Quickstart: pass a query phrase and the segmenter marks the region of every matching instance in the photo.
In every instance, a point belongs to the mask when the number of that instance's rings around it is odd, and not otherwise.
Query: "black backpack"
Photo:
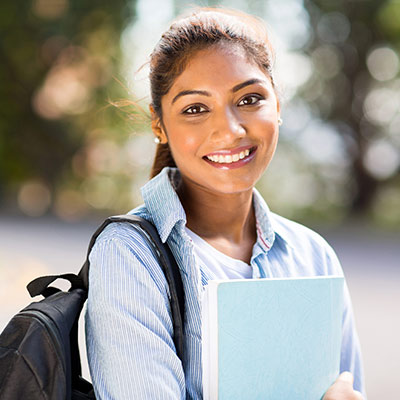
[[[144,237],[157,254],[170,289],[170,302],[172,311],[174,332],[174,341],[178,356],[183,361],[183,312],[184,308],[183,287],[179,270],[168,246],[162,243],[154,226],[148,221],[133,215],[111,216],[96,230],[91,239],[86,260],[78,275],[72,274],[39,277],[28,284],[27,289],[32,297],[41,294],[46,298],[38,302],[33,302],[13,317],[0,336],[0,400],[36,400],[95,399],[92,385],[81,377],[81,366],[78,343],[78,322],[81,310],[87,298],[88,284],[89,254],[98,236],[110,222],[128,222],[139,227],[145,232]],[[67,293],[49,285],[58,278],[67,279],[72,285]]]

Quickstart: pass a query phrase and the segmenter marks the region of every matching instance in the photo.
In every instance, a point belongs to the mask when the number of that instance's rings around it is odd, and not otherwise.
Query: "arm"
[[[348,371],[352,374],[344,374],[344,381],[351,375],[351,388],[354,384],[354,390],[362,393],[366,399],[364,381],[364,377],[360,345],[355,324],[351,299],[347,285],[345,282],[344,293],[344,305],[342,323],[342,341],[341,350],[340,373]],[[336,255],[333,250],[329,247],[328,255],[328,259],[333,268],[333,271],[339,275],[343,275],[342,268]],[[331,387],[344,385],[341,378],[338,385],[337,386],[338,381]],[[341,397],[336,398],[341,399]]]
[[[90,259],[91,263],[89,277],[90,286],[86,319],[87,343],[89,365],[97,399],[183,399],[185,392],[184,374],[181,362],[176,355],[172,335],[172,320],[169,304],[167,283],[155,258],[143,243],[139,233],[132,228],[124,227],[123,231],[130,237],[126,240],[121,233],[121,225],[118,233],[114,229],[113,234],[99,239],[92,251]]]
[[[365,396],[364,378],[360,345],[356,330],[353,312],[350,295],[346,283],[344,290],[344,310],[342,326],[342,338],[341,355],[340,372],[349,371],[354,375],[354,388],[359,391]]]

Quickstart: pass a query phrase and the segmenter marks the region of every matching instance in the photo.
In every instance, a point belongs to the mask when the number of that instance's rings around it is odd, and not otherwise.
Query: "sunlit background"
[[[0,3],[0,219],[0,266],[3,314],[0,329],[12,313],[28,301],[23,286],[38,274],[79,268],[67,262],[81,261],[91,231],[104,215],[126,212],[141,203],[140,188],[148,179],[154,148],[148,121],[148,57],[159,37],[174,17],[194,5],[225,5],[253,13],[266,21],[276,52],[275,73],[283,109],[280,143],[273,162],[257,186],[273,211],[317,228],[337,244],[350,284],[354,286],[355,308],[360,310],[360,327],[372,330],[366,306],[367,293],[378,289],[371,280],[383,279],[375,296],[387,295],[386,309],[379,310],[379,297],[367,304],[376,307],[374,316],[391,314],[392,325],[379,327],[378,331],[395,331],[400,336],[400,182],[400,2],[396,0],[243,0],[221,1],[138,0],[9,0]],[[394,378],[400,376],[400,348],[395,342],[397,360],[392,363],[368,356],[370,349],[366,349],[369,399],[395,399],[394,388],[400,389]],[[367,333],[360,330],[360,338],[371,347],[381,345],[382,337],[377,333],[376,342],[368,342]],[[392,370],[388,378],[375,372],[386,365]],[[45,244],[50,242],[54,257],[49,256],[50,248]],[[63,257],[63,263],[56,265],[57,257]],[[373,247],[375,257],[368,252]]]
[[[161,33],[175,15],[187,9],[185,2],[169,0],[115,1],[22,0],[2,2],[0,20],[2,61],[0,68],[1,114],[0,165],[1,171],[0,204],[34,217],[52,213],[65,220],[77,220],[94,212],[108,213],[128,209],[139,203],[138,189],[147,179],[153,151],[149,126],[146,122],[148,97],[147,64],[148,56]],[[356,214],[377,224],[393,227],[400,226],[400,176],[400,87],[398,50],[400,45],[400,5],[398,1],[364,0],[342,1],[240,1],[218,2],[256,14],[267,21],[276,51],[276,76],[282,100],[284,125],[281,130],[281,143],[274,163],[259,185],[273,209],[287,216],[303,220],[315,219],[338,222]],[[144,108],[120,104],[119,111],[112,104],[129,98]]]

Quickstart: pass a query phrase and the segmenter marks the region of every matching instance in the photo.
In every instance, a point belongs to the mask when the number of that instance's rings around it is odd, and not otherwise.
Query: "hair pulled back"
[[[191,14],[185,17],[178,18],[163,35],[155,47],[150,57],[150,82],[152,105],[156,115],[162,124],[162,117],[161,98],[167,94],[176,79],[184,70],[189,60],[196,52],[217,44],[224,43],[239,45],[245,52],[246,56],[268,74],[274,86],[272,71],[274,56],[264,23],[259,19],[243,12],[221,8],[199,8]],[[165,166],[176,167],[168,144],[157,144],[156,153],[151,172],[151,177],[155,177]]]

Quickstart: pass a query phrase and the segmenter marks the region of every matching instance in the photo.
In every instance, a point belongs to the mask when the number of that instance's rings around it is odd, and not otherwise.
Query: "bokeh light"
[[[54,211],[57,216],[63,220],[68,221],[78,221],[87,214],[89,208],[89,204],[82,199],[82,194],[77,190],[67,189],[63,189],[58,192],[54,204]]]
[[[400,93],[392,88],[384,88],[376,88],[371,90],[365,99],[364,104],[364,114],[367,119],[371,122],[378,125],[385,125],[389,124],[396,114],[398,114],[400,109]]]
[[[332,78],[337,75],[343,66],[343,59],[341,54],[337,50],[334,46],[329,45],[325,45],[319,47],[312,52],[312,59],[315,68],[321,76],[328,79]]]
[[[69,4],[69,0],[34,0],[32,3],[32,9],[33,13],[39,17],[46,19],[54,19],[59,18],[65,14],[68,9]]]
[[[287,101],[294,97],[299,87],[308,81],[312,73],[312,66],[309,57],[299,52],[287,52],[281,54],[276,63],[276,74],[278,83],[284,93],[285,100]]]
[[[318,23],[317,30],[318,35],[323,42],[328,43],[340,43],[345,42],[349,35],[351,30],[350,23],[347,17],[343,14],[339,12],[330,12],[322,15]]]
[[[364,160],[364,166],[368,169],[370,173],[378,179],[386,179],[392,176],[396,172],[400,165],[400,153],[388,140],[384,139],[378,139],[380,140],[370,141]]]
[[[113,141],[109,139],[101,139],[103,140],[94,141],[89,145],[87,149],[86,156],[87,170],[92,174],[112,174],[120,171],[123,167],[125,159],[121,159],[121,155],[122,151],[120,147]]]
[[[118,196],[118,189],[117,184],[115,180],[108,176],[96,176],[92,177],[88,177],[82,184],[81,189],[83,191],[84,197],[88,204],[96,209],[109,209],[113,207],[113,203]]]
[[[398,74],[399,70],[399,58],[395,51],[389,47],[380,47],[372,50],[369,54],[367,59],[367,63],[368,69],[373,78],[379,81],[385,81],[393,79]]]
[[[26,215],[34,217],[43,216],[41,215],[45,214],[49,207],[51,202],[51,195],[50,191],[48,187],[45,183],[35,180],[31,180],[33,181],[28,181],[22,184],[19,190],[18,195],[18,204],[20,208]]]

